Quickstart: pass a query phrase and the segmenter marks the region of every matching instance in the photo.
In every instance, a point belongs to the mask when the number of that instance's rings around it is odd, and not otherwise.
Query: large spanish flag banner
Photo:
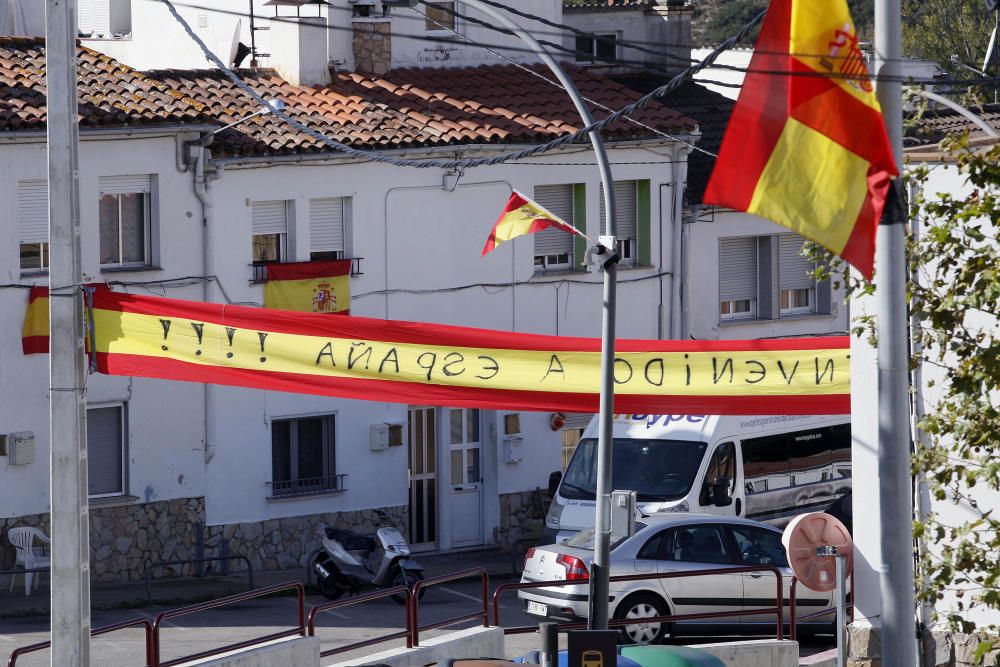
[[[350,274],[352,259],[318,262],[309,262],[282,264],[268,264],[267,269],[267,281],[264,292],[264,307],[304,312],[349,314],[350,304]]]
[[[99,287],[94,294],[93,321],[98,371],[113,375],[146,377],[389,402],[535,411],[593,412],[599,410],[600,340],[596,339],[525,334],[461,327],[285,311],[124,294]],[[746,341],[680,341],[618,340],[614,367],[615,411],[645,414],[845,414],[850,411],[849,340],[847,336]]]
[[[760,215],[792,229],[843,257],[869,279],[873,273],[875,234],[892,177],[898,174],[882,117],[845,0],[772,0],[704,197],[704,202]]]

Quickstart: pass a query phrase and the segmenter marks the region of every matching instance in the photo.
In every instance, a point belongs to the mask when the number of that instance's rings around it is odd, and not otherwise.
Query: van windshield
[[[636,490],[638,501],[643,502],[676,500],[685,497],[691,488],[707,446],[704,442],[623,438],[615,438],[613,442],[613,457],[612,488],[618,490]],[[597,463],[596,458],[597,443],[595,439],[589,438],[580,441],[567,468],[559,489],[559,494],[565,498],[593,500],[596,496]]]

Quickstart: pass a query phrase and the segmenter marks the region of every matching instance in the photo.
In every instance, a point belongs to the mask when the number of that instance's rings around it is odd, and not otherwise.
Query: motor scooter
[[[410,588],[418,581],[424,578],[422,566],[410,558],[411,551],[405,537],[393,526],[387,514],[379,509],[376,513],[382,525],[377,528],[375,536],[363,535],[347,530],[329,527],[321,523],[316,532],[321,541],[321,546],[310,559],[311,571],[316,574],[319,591],[329,599],[337,599],[346,593],[356,594],[364,587],[385,588],[403,586]],[[403,594],[393,594],[391,598],[403,605],[405,601]]]

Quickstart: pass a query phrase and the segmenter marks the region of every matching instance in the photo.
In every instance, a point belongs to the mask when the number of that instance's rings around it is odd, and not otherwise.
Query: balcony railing
[[[251,268],[252,274],[251,279],[251,283],[263,283],[268,281],[268,267],[274,264],[289,264],[287,262],[259,261],[251,263]],[[363,257],[350,258],[351,264],[350,276],[353,277],[364,275],[361,264]],[[308,264],[311,262],[295,262],[302,264]]]
[[[346,473],[326,476],[313,477],[290,480],[275,480],[270,483],[272,487],[272,497],[278,498],[283,497],[340,492],[345,491],[345,483]]]

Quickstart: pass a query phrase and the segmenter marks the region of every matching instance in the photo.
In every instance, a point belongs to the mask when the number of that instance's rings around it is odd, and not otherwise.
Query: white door
[[[450,408],[445,410],[448,426],[448,448],[450,464],[450,481],[449,502],[451,533],[451,543],[454,548],[483,544],[481,451],[481,419],[479,410],[472,408]]]
[[[410,501],[409,510],[410,546],[415,550],[426,550],[435,549],[437,542],[437,469],[436,458],[437,445],[436,408],[412,408],[408,410],[409,418],[409,471]]]

